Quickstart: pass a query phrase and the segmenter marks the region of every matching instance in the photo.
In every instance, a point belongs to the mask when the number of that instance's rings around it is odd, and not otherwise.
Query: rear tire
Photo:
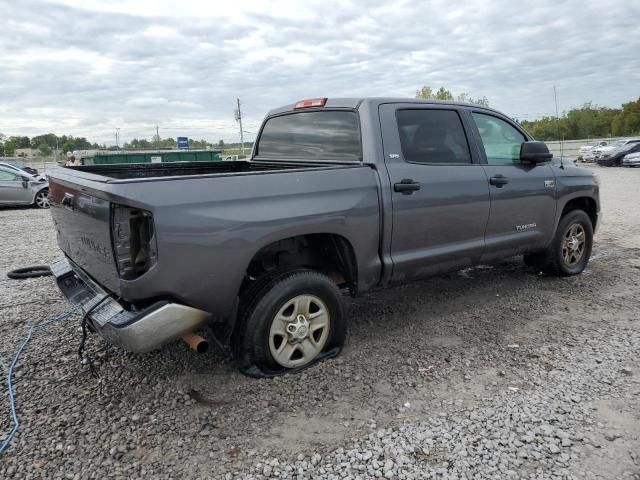
[[[251,376],[261,377],[299,371],[327,358],[337,355],[345,343],[347,328],[343,297],[337,286],[327,276],[311,270],[297,269],[279,273],[259,282],[242,297],[237,326],[232,339],[232,345],[234,356],[242,372]]]
[[[527,265],[538,268],[548,275],[561,276],[570,276],[579,274],[586,268],[591,254],[593,242],[593,226],[587,213],[582,210],[573,210],[566,213],[561,219],[558,225],[554,239],[545,251],[525,255],[524,260]]]

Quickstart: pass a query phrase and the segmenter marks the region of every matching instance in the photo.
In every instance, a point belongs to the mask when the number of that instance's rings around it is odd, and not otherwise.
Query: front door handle
[[[404,179],[397,183],[394,184],[394,191],[403,193],[405,195],[409,195],[416,191],[420,189],[421,187],[420,183],[415,181],[412,179]]]
[[[508,183],[508,178],[501,174],[497,174],[499,175],[494,176],[489,179],[489,183],[492,185],[496,186],[498,188],[502,188],[502,186]]]

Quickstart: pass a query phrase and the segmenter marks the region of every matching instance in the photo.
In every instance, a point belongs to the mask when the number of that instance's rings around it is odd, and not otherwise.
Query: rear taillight
[[[327,98],[317,98],[313,99],[302,100],[295,103],[294,108],[295,109],[309,108],[316,107],[322,107],[326,104]]]
[[[117,266],[120,278],[127,280],[135,279],[149,270],[157,261],[157,246],[154,228],[153,217],[150,212],[140,209],[132,208],[114,204],[112,208],[112,235]]]

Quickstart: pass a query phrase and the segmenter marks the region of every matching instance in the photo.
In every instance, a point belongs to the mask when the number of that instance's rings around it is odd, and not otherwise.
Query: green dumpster
[[[148,163],[187,162],[210,162],[221,161],[220,151],[208,150],[159,150],[157,151],[133,152],[116,152],[102,153],[89,157],[84,158],[81,162],[85,165],[133,164]]]

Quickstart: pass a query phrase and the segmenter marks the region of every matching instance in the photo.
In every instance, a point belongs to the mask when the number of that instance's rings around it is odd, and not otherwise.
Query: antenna
[[[556,117],[557,137],[560,144],[560,159],[561,163],[560,167],[564,169],[563,160],[563,142],[560,137],[560,126],[559,121],[558,110],[557,95],[556,86],[554,85],[553,87],[554,95],[555,111]]]

